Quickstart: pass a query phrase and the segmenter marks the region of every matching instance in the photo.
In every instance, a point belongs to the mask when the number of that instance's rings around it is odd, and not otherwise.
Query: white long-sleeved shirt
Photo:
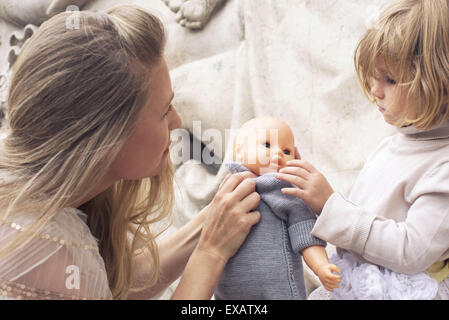
[[[411,274],[424,271],[434,263],[449,258],[449,120],[442,125],[428,131],[421,132],[412,127],[400,128],[399,132],[383,140],[363,167],[347,199],[338,193],[334,193],[326,203],[311,234],[337,246],[338,251],[348,250],[362,259],[388,268],[396,272]]]

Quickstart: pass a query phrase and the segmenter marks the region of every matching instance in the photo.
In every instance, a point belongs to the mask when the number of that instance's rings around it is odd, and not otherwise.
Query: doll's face
[[[240,128],[235,137],[234,144],[234,160],[240,163],[257,175],[261,175],[271,172],[278,172],[281,168],[285,167],[286,162],[295,158],[295,153],[294,136],[289,126],[284,122],[275,118],[263,117],[265,118],[256,118],[247,122]]]

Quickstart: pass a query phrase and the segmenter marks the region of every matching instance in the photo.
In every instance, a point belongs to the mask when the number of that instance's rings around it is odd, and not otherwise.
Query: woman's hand
[[[258,205],[261,197],[255,191],[255,181],[246,178],[256,177],[251,173],[245,172],[228,176],[223,182],[213,200],[200,214],[205,216],[205,219],[198,244],[190,257],[177,288],[171,299],[182,299],[197,300],[210,299],[214,292],[226,263],[237,251],[243,243],[251,228],[260,218],[260,213],[254,210]]]
[[[281,180],[291,183],[298,188],[286,188],[282,189],[282,193],[295,196],[303,200],[316,214],[320,214],[326,202],[334,192],[334,190],[323,175],[308,162],[303,160],[292,160],[286,163],[287,167],[280,170],[276,177]]]
[[[234,255],[243,243],[252,226],[258,222],[260,218],[260,213],[252,210],[257,209],[260,199],[259,194],[255,192],[255,181],[247,178],[256,177],[250,172],[241,172],[227,177],[222,183],[212,202],[202,211],[206,211],[206,219],[204,223],[199,242],[196,250],[205,252],[218,258],[225,262]]]

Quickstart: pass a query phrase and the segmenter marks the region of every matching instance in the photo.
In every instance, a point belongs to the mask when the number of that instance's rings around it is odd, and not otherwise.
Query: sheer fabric
[[[74,208],[64,208],[53,219],[49,221],[40,234],[18,250],[0,259],[0,299],[113,299],[108,283],[104,262],[99,252],[97,240],[92,235],[85,221],[87,217],[84,213]],[[10,241],[29,226],[36,217],[38,213],[16,217],[10,221],[0,221],[0,247],[4,247]]]
[[[323,286],[319,286],[318,288],[311,292],[310,296],[309,294],[308,300],[331,300],[332,298],[331,292],[326,290]],[[449,300],[449,278],[439,284],[439,288],[436,296],[433,300]]]
[[[449,277],[439,282],[432,278],[425,272],[412,275],[399,274],[389,270],[370,263],[362,263],[354,256],[350,252],[345,252],[342,258],[335,254],[331,256],[329,260],[338,266],[342,272],[342,278],[338,288],[331,292],[320,286],[309,295],[308,300],[433,300],[449,300]]]

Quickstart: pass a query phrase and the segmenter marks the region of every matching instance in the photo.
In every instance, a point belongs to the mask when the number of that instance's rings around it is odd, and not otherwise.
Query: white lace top
[[[97,241],[91,233],[86,223],[87,216],[82,212],[74,208],[67,208],[62,210],[53,219],[48,222],[39,236],[33,239],[22,248],[0,259],[0,299],[113,299],[108,283],[104,262],[99,252]],[[17,218],[13,221],[0,221],[0,246],[3,246],[29,226],[35,217],[31,214],[26,217]]]

